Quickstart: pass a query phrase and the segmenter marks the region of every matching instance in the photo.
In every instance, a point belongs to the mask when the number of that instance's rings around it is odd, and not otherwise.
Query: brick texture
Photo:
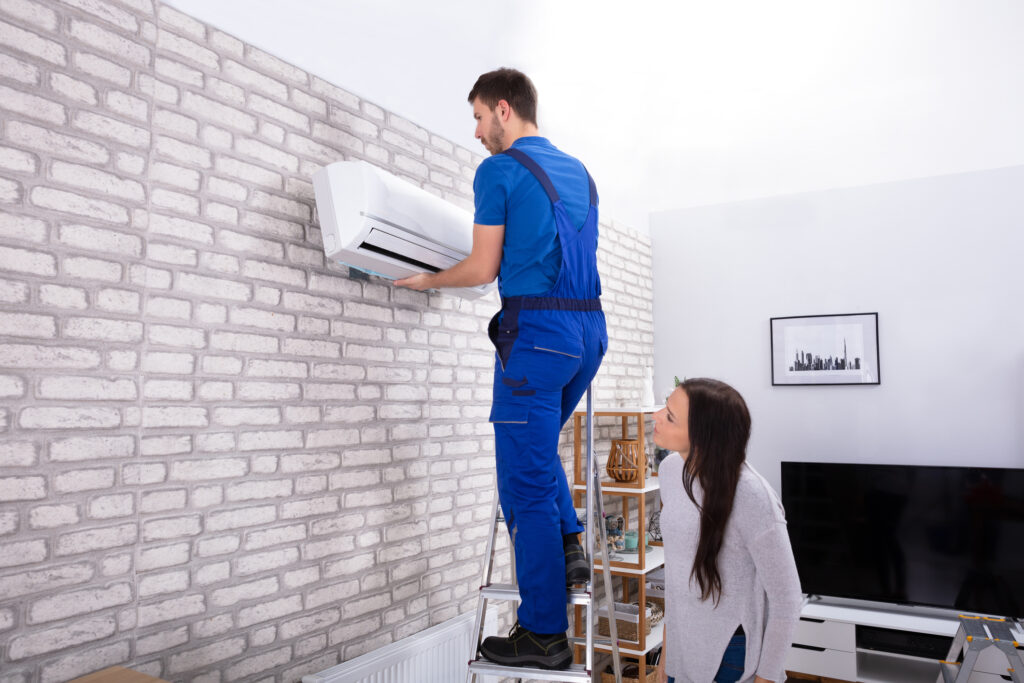
[[[118,663],[168,680],[289,682],[473,609],[493,488],[493,437],[487,421],[493,356],[484,332],[498,302],[405,291],[324,261],[309,175],[331,160],[364,158],[462,207],[472,206],[471,183],[479,156],[379,107],[154,0],[0,0],[0,476],[0,681],[58,682]],[[636,404],[653,349],[650,241],[633,230],[606,221],[599,256],[611,345],[595,386],[597,404]],[[598,425],[599,452],[617,432],[611,421]],[[571,457],[568,429],[562,439],[562,457]]]

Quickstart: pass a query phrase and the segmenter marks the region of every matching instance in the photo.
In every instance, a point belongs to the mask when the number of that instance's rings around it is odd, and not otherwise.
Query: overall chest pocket
[[[561,336],[543,334],[520,340],[513,349],[506,368],[503,381],[506,385],[521,391],[537,390],[548,391],[560,390],[567,385],[578,372],[582,364],[583,348],[582,341]]]

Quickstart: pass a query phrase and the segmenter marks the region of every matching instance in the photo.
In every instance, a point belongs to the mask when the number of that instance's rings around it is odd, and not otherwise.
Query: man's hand
[[[409,288],[418,291],[423,291],[433,287],[431,281],[434,276],[434,273],[419,273],[408,277],[394,281],[394,286]]]

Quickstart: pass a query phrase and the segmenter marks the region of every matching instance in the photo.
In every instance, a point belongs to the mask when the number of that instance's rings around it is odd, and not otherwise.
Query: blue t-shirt
[[[499,290],[503,296],[542,295],[550,291],[557,279],[561,268],[561,250],[551,202],[539,181],[519,162],[507,154],[498,154],[487,158],[479,165],[474,179],[475,209],[474,223],[482,225],[504,225],[505,229],[499,277]],[[589,210],[589,183],[582,163],[559,150],[543,137],[531,136],[517,139],[512,145],[534,159],[549,176],[576,227],[581,227]]]

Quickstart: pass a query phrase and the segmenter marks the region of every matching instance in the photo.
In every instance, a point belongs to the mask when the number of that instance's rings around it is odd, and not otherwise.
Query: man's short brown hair
[[[493,110],[500,100],[506,100],[519,117],[526,122],[537,125],[537,92],[532,82],[524,73],[512,68],[502,68],[480,75],[467,97],[470,103],[479,98],[489,109]]]

